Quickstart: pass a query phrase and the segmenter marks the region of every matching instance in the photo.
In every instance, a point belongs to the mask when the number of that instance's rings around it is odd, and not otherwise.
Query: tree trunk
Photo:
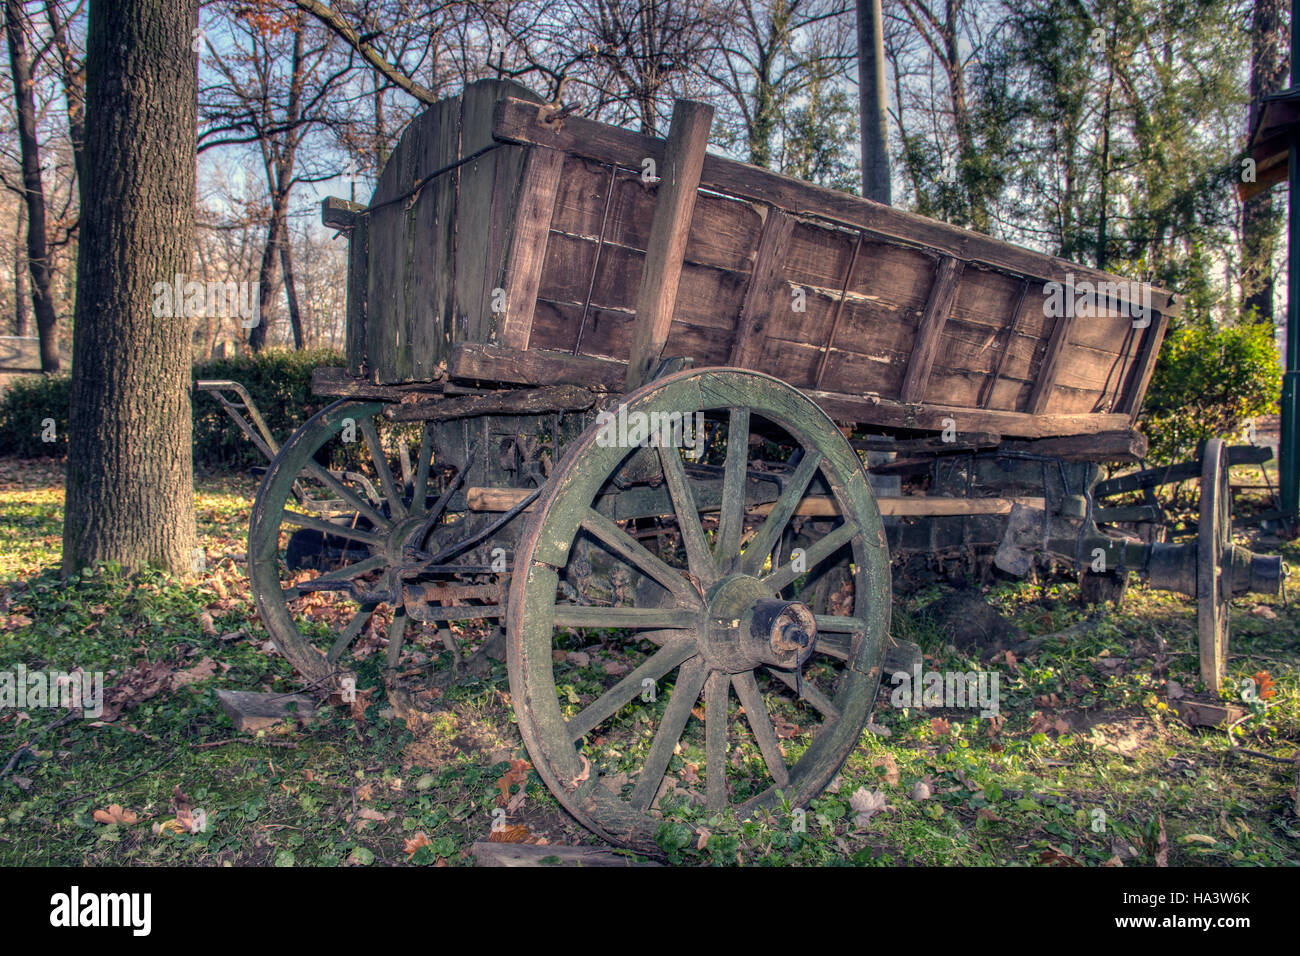
[[[288,229],[287,216],[280,226],[280,262],[295,349],[302,350],[305,346],[305,338],[295,286],[291,252],[291,236]]]
[[[80,184],[82,216],[78,264],[63,565],[66,574],[100,560],[113,560],[130,572],[151,565],[182,574],[192,570],[198,553],[193,502],[191,390],[191,321],[174,307],[171,315],[155,316],[154,285],[186,272],[194,237],[196,152],[197,59],[190,46],[199,0],[90,0],[87,31],[86,152],[93,160]]]
[[[1257,322],[1274,324],[1274,286],[1273,263],[1278,224],[1272,191],[1264,190],[1244,201],[1242,224],[1242,277],[1243,311]],[[1255,0],[1252,18],[1252,47],[1250,81],[1250,102],[1247,136],[1253,131],[1263,104],[1263,96],[1280,90],[1285,69],[1281,51],[1281,0]]]
[[[248,343],[251,351],[259,352],[265,347],[269,322],[270,306],[274,290],[273,282],[281,218],[273,196],[273,207],[259,273],[258,289],[259,303],[257,324],[250,329]]]
[[[40,344],[42,371],[52,373],[61,370],[57,338],[57,322],[52,295],[46,221],[45,199],[42,180],[39,145],[36,134],[36,114],[30,65],[27,54],[21,0],[5,0],[5,24],[8,41],[18,124],[23,180],[28,219],[27,236],[27,259],[32,281],[32,298]]]
[[[85,95],[85,80],[84,67],[76,64],[73,58],[73,50],[68,40],[66,25],[62,18],[57,0],[46,0],[46,11],[53,41],[60,58],[60,71],[64,86],[68,127],[74,158],[74,167],[79,180],[85,175],[84,134]]]
[[[25,208],[20,196],[15,231],[14,264],[14,280],[15,300],[14,319],[15,335],[22,337],[31,336],[30,316],[28,305],[27,265],[24,260],[22,251],[23,231],[22,226],[25,213]]]

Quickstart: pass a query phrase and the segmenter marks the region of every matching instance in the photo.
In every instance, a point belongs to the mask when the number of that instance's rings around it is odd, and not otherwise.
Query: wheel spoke
[[[706,677],[705,665],[696,657],[682,667],[646,760],[631,794],[631,805],[644,812],[649,810],[658,791],[675,748],[691,715],[691,711],[699,697]]]
[[[822,461],[822,455],[807,449],[788,485],[782,492],[764,522],[747,545],[740,558],[740,567],[744,573],[754,575],[758,573],[773,550]]]
[[[364,574],[387,566],[389,560],[386,555],[379,554],[320,575],[308,582],[302,583],[311,585],[304,590],[326,590],[316,587],[322,583],[339,583],[354,579]]]
[[[789,785],[788,773],[771,720],[752,672],[747,671],[733,676],[732,681],[760,751],[772,777],[778,787],[785,788]]]
[[[828,697],[812,684],[806,677],[798,682],[792,673],[769,667],[767,672],[785,684],[805,701],[810,704],[824,716],[833,720],[838,718],[841,712]]]
[[[699,615],[697,611],[674,609],[569,605],[554,605],[554,625],[561,627],[602,628],[651,628],[692,629],[698,624]]]
[[[730,567],[739,551],[745,512],[745,494],[747,481],[748,443],[750,420],[749,407],[741,406],[730,409],[721,507],[715,553],[716,562],[721,567]]]
[[[387,530],[391,527],[389,521],[384,516],[315,461],[309,461],[304,467],[305,471],[321,482],[355,511],[366,517],[375,525],[376,529]]]
[[[394,616],[388,632],[388,645],[386,649],[385,662],[387,668],[391,669],[396,667],[400,658],[401,650],[404,642],[408,619],[403,606],[394,608]]]
[[[647,679],[656,682],[695,654],[696,648],[693,640],[679,636],[676,640],[663,646],[582,711],[567,721],[566,726],[571,740],[576,741],[589,733],[641,694],[644,689],[643,681]]]
[[[617,554],[651,577],[674,594],[678,601],[696,607],[700,606],[700,597],[678,571],[662,561],[611,520],[593,510],[589,510],[581,525]]]
[[[415,513],[422,514],[426,513],[432,454],[432,436],[429,424],[426,421],[423,425],[416,473],[413,486],[412,508]]]
[[[849,657],[849,641],[843,637],[826,633],[818,633],[814,647],[815,652],[824,654],[837,659],[847,661]]]
[[[371,604],[362,607],[334,643],[327,654],[327,660],[330,665],[335,664],[345,651],[356,638],[373,615],[377,605]]]
[[[716,576],[716,567],[703,532],[694,498],[690,491],[679,449],[661,444],[658,451],[666,481],[676,514],[678,526],[681,532],[691,574],[704,584],[711,584]]]
[[[722,813],[727,801],[726,778],[726,751],[730,682],[727,673],[719,671],[709,675],[705,689],[706,743],[706,806],[710,814]]]
[[[853,633],[869,630],[867,622],[859,618],[851,616],[825,615],[815,615],[815,622],[818,632],[847,633]]]
[[[378,546],[386,542],[384,536],[373,532],[334,523],[321,518],[285,509],[283,513],[283,523],[294,526],[313,529],[328,535]]]
[[[847,521],[807,549],[801,562],[802,567],[796,570],[794,561],[788,562],[762,580],[763,584],[778,593],[803,574],[807,573],[837,551],[857,534],[858,528],[856,524]]]
[[[402,498],[407,488],[413,488],[413,482],[412,465],[409,453],[409,449],[405,440],[398,440],[398,446],[399,462],[402,479]]]
[[[364,418],[359,424],[373,461],[385,496],[389,504],[390,513],[397,521],[406,516],[406,511],[396,487],[392,472],[378,434],[372,421]]]

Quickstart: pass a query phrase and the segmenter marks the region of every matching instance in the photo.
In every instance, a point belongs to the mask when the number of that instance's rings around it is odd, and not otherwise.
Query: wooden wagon
[[[916,652],[890,640],[891,565],[996,553],[999,566],[1022,571],[1041,554],[1116,576],[1135,569],[1201,600],[1214,680],[1226,645],[1226,600],[1234,591],[1275,589],[1281,564],[1234,547],[1227,531],[1225,453],[1211,446],[1202,540],[1189,546],[1149,545],[1102,532],[1092,492],[1102,461],[1139,458],[1146,442],[1133,428],[1175,299],[1167,292],[705,153],[711,110],[679,101],[665,141],[573,116],[510,82],[480,82],[430,108],[407,127],[366,205],[326,200],[322,218],[349,238],[347,368],[320,370],[314,391],[339,397],[279,447],[259,421],[244,426],[273,458],[251,515],[249,569],[261,617],[280,650],[322,692],[354,689],[381,656],[388,676],[438,667],[458,670],[504,631],[513,708],[536,769],[564,806],[588,827],[619,843],[649,849],[662,816],[676,804],[699,803],[707,814],[806,804],[829,783],[864,731],[883,674]]]

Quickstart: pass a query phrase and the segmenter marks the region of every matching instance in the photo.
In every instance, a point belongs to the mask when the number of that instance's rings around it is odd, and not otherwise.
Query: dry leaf
[[[118,804],[112,804],[105,810],[96,810],[92,815],[93,821],[107,825],[118,824],[131,825],[137,823],[139,818],[134,812],[125,809]]]
[[[899,769],[892,754],[886,753],[873,758],[871,766],[875,768],[883,768],[883,774],[879,774],[890,787],[898,786],[900,776]]]
[[[495,786],[501,791],[496,801],[498,806],[506,806],[511,798],[511,786],[518,785],[523,789],[531,766],[528,761],[519,759],[512,759],[510,768],[496,781]]]
[[[872,816],[877,813],[888,809],[888,803],[883,791],[869,791],[861,786],[850,796],[850,807],[856,814],[854,822],[856,828],[862,828],[866,826]]]
[[[497,829],[493,829],[489,836],[489,842],[508,843],[530,843],[532,835],[525,825],[506,825]]]
[[[1163,818],[1163,814],[1157,814],[1157,833],[1154,857],[1156,867],[1168,867],[1168,841]]]
[[[930,723],[933,733],[937,736],[945,737],[949,735],[950,731],[950,723],[945,719],[936,717],[931,719]]]
[[[410,839],[405,841],[404,847],[404,851],[408,856],[408,858],[412,856],[422,847],[430,844],[430,840],[423,831],[419,831]]]

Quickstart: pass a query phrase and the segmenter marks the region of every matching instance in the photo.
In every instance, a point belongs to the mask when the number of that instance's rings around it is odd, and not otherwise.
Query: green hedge
[[[239,382],[249,391],[275,437],[282,442],[290,433],[331,400],[310,395],[310,375],[316,367],[342,365],[344,360],[340,353],[324,349],[299,352],[268,350],[254,356],[210,361],[194,365],[193,379],[225,379]],[[22,379],[0,397],[0,455],[30,458],[66,454],[70,381],[68,374]],[[194,427],[194,460],[197,468],[232,469],[263,463],[262,457],[213,398],[204,392],[196,392],[193,399]],[[49,419],[53,419],[55,442],[43,441]]]

